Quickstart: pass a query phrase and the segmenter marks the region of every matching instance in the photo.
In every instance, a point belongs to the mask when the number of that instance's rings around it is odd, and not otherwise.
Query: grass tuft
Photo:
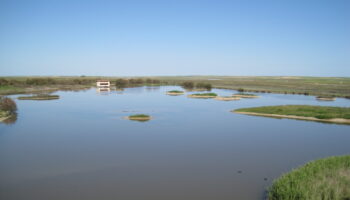
[[[268,192],[268,199],[271,200],[281,200],[279,199],[288,200],[317,200],[324,199],[345,200],[350,199],[350,155],[343,156],[331,157],[310,162],[303,166],[293,170],[274,181]]]

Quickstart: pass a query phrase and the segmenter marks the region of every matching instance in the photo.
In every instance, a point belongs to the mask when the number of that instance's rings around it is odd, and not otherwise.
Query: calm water
[[[228,112],[232,109],[265,105],[304,104],[342,106],[350,106],[350,100],[338,99],[333,102],[320,102],[309,96],[269,94],[262,94],[260,99],[243,99],[239,101],[224,102],[211,99],[191,99],[184,96],[166,96],[164,92],[178,87],[164,87],[158,88],[142,87],[127,89],[123,92],[97,93],[95,89],[77,92],[56,92],[62,99],[49,101],[16,101],[19,109],[17,122],[10,125],[0,124],[0,199],[9,200],[94,200],[98,199],[105,200],[205,200],[264,199],[265,190],[274,178],[310,160],[335,155],[350,154],[350,126],[285,119],[278,119],[241,115]],[[125,121],[122,117],[137,113],[151,114],[155,119],[148,122]],[[223,90],[212,90],[221,95],[231,95],[235,91]]]

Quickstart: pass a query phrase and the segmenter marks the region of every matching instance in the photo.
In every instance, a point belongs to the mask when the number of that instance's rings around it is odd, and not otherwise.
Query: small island
[[[246,98],[257,98],[260,96],[254,95],[256,94],[244,93],[236,93],[238,94],[234,94],[233,97]]]
[[[278,200],[283,199],[283,200],[306,199],[348,199],[350,196],[350,155],[346,155],[344,156],[338,156],[330,157],[310,162],[301,167],[295,169],[288,173],[283,175],[272,183],[274,184],[268,189],[268,200]]]
[[[194,94],[188,95],[188,97],[193,98],[201,98],[205,99],[209,98],[213,98],[217,97],[217,94],[215,93],[196,93]]]
[[[223,101],[229,101],[240,100],[241,98],[240,97],[230,96],[218,96],[213,99]]]
[[[185,94],[184,93],[184,91],[174,90],[170,90],[172,91],[167,91],[166,94],[172,96],[177,96]]]
[[[330,96],[318,96],[317,95],[316,100],[323,101],[333,101],[337,98]]]
[[[20,100],[52,100],[59,99],[59,95],[55,95],[41,94],[37,94],[39,95],[25,96],[21,96],[17,98]]]
[[[136,115],[131,115],[127,117],[126,118],[130,120],[138,121],[145,122],[143,121],[148,121],[152,119],[151,116],[144,114],[134,114]]]
[[[322,106],[300,105],[282,105],[280,106],[268,106],[248,108],[243,108],[232,111],[236,113],[243,114],[258,116],[272,117],[277,118],[286,118],[295,119],[316,121],[325,122],[346,124],[350,124],[350,107],[338,107]]]

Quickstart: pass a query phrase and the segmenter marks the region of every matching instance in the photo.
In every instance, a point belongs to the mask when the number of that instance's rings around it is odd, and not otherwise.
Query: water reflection
[[[148,91],[156,91],[160,90],[160,86],[146,86],[145,90],[146,89]]]
[[[110,88],[106,88],[100,87],[96,89],[96,92],[99,94],[103,95],[107,95],[111,92]]]

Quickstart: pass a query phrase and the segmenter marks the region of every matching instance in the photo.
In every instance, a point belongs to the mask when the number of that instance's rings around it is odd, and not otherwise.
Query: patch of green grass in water
[[[218,95],[215,93],[197,93],[195,94],[191,94],[194,96],[211,96],[215,97]]]
[[[183,91],[175,90],[172,90],[167,92],[171,93],[185,93]]]
[[[150,116],[145,114],[137,114],[129,116],[129,118],[150,118]]]

